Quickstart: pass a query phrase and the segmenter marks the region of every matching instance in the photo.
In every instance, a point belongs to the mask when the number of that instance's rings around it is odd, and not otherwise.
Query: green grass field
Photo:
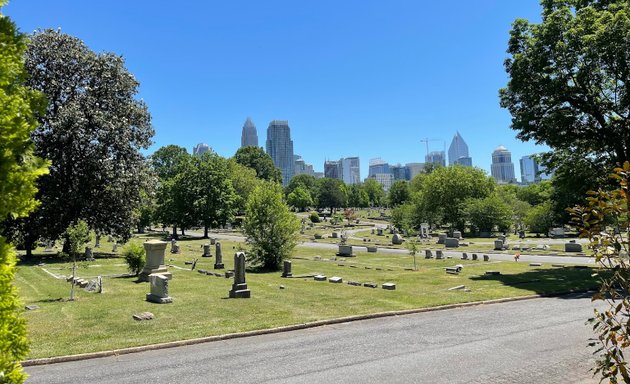
[[[201,258],[203,240],[181,241],[182,254],[173,255],[167,252],[166,261],[174,277],[169,286],[173,304],[155,304],[144,301],[150,289],[148,283],[137,283],[135,278],[126,276],[126,266],[121,258],[99,258],[95,261],[80,263],[77,275],[88,279],[103,275],[104,294],[89,293],[81,289],[76,290],[77,301],[65,301],[69,296],[70,284],[51,275],[71,275],[71,263],[50,261],[42,265],[18,265],[15,284],[25,305],[36,304],[40,309],[25,312],[31,343],[31,358],[75,354],[274,327],[353,315],[534,294],[544,294],[596,287],[591,269],[555,268],[531,268],[526,263],[447,260],[427,260],[417,256],[418,271],[412,271],[413,257],[406,255],[395,255],[358,253],[356,257],[331,261],[334,251],[298,247],[293,260],[293,276],[320,274],[343,277],[344,283],[315,282],[311,277],[283,279],[279,273],[247,273],[247,282],[252,294],[252,299],[227,299],[232,279],[207,276],[191,270],[184,263],[198,257],[197,269],[213,270],[214,258]],[[223,240],[223,254],[227,270],[232,267],[234,251],[240,244]],[[139,322],[132,319],[132,315],[144,311],[154,312],[155,320]],[[464,264],[464,271],[459,275],[446,274],[443,267]],[[377,289],[347,285],[347,281],[374,282],[380,285]],[[379,287],[384,281],[398,284],[395,291],[384,290]],[[488,270],[502,271],[502,275],[489,278],[483,274]],[[465,285],[471,292],[447,290],[458,285]]]

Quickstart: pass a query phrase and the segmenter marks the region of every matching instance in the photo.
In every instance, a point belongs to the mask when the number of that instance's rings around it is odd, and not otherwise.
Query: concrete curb
[[[26,360],[21,363],[25,367],[76,361],[156,350],[226,340],[285,332],[356,321],[406,315],[452,309],[510,302],[549,297],[556,297],[571,294],[584,293],[589,291],[570,291],[551,295],[544,295],[538,294],[525,296],[445,305],[433,307],[375,313],[323,320],[274,328],[198,338],[178,341],[112,350],[73,355]]]

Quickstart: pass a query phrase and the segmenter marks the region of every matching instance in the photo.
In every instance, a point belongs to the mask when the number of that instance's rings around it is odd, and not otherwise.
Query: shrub
[[[144,247],[138,243],[132,242],[124,246],[122,250],[122,254],[128,266],[129,271],[137,277],[144,267],[146,261]]]
[[[309,216],[310,221],[313,223],[318,223],[320,222],[320,218],[317,212],[311,212]]]

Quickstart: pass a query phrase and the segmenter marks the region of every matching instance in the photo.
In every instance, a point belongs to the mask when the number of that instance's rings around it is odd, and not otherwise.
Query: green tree
[[[630,3],[625,0],[555,0],[542,2],[542,23],[536,24],[519,18],[513,23],[508,46],[509,57],[505,62],[505,68],[509,76],[507,87],[500,90],[501,106],[508,109],[512,116],[512,127],[517,133],[518,138],[548,145],[553,150],[542,156],[542,162],[555,172],[553,184],[558,197],[555,211],[560,214],[565,208],[583,200],[586,191],[607,183],[605,170],[630,159],[630,74],[627,55],[630,30]]]
[[[208,228],[223,226],[228,222],[233,220],[236,209],[237,196],[232,185],[228,169],[227,160],[213,153],[205,153],[200,156],[192,157],[191,171],[182,173],[181,177],[182,183],[188,189],[186,193],[192,199],[184,202],[192,207],[193,211],[192,215],[195,222],[204,226],[204,238],[208,238]]]
[[[389,190],[389,194],[388,199],[391,206],[395,207],[405,203],[410,200],[410,192],[409,185],[406,181],[402,180],[396,180],[391,186]]]
[[[293,190],[299,186],[304,187],[308,191],[312,198],[314,198],[317,196],[318,186],[317,180],[314,176],[305,174],[298,174],[291,179],[288,185],[285,190],[285,194],[288,196]]]
[[[245,205],[251,193],[259,183],[260,181],[256,176],[256,172],[252,169],[239,164],[232,158],[230,158],[227,163],[229,176],[236,195],[237,195],[236,202],[237,211],[243,213],[245,209]]]
[[[555,216],[552,207],[551,202],[548,201],[531,208],[525,218],[524,223],[528,227],[529,231],[534,233],[541,234],[546,234],[553,225]]]
[[[537,205],[550,200],[553,193],[553,188],[552,184],[550,180],[544,180],[537,183],[531,184],[521,188],[518,188],[516,192],[518,199],[526,202],[533,206]]]
[[[278,183],[265,182],[255,188],[251,194],[246,206],[246,214],[243,225],[247,241],[251,246],[251,251],[248,258],[254,265],[264,270],[279,270],[283,260],[289,258],[298,241],[300,223],[298,218],[292,214],[283,199],[283,189]]]
[[[417,217],[431,223],[435,221],[442,224],[450,224],[453,228],[464,229],[466,222],[462,203],[468,199],[482,199],[491,195],[495,187],[495,181],[486,175],[484,171],[477,168],[456,165],[447,167],[438,167],[430,174],[425,177],[422,190],[414,200],[417,208]]]
[[[25,55],[25,67],[28,73],[26,85],[45,94],[49,102],[46,111],[36,113],[40,125],[31,136],[35,145],[35,154],[52,161],[49,175],[38,179],[40,208],[28,218],[34,222],[29,227],[47,238],[57,239],[71,223],[83,218],[96,232],[114,234],[123,239],[131,237],[130,229],[134,224],[134,209],[140,205],[142,185],[140,175],[144,166],[144,158],[139,150],[147,148],[154,133],[146,105],[135,97],[139,84],[127,70],[121,57],[109,53],[95,54],[80,39],[52,30],[43,30],[33,35]],[[28,238],[27,250],[32,247],[34,236]]]
[[[186,172],[193,172],[192,163],[192,158],[187,152],[185,148],[174,145],[169,145],[160,148],[150,156],[150,162],[152,171],[158,176],[158,182],[156,194],[156,205],[154,215],[155,220],[160,222],[163,225],[173,226],[173,237],[177,237],[177,227],[186,228],[194,224],[192,209],[191,204],[190,185],[186,185]]]
[[[369,197],[367,193],[361,184],[353,184],[349,187],[348,196],[348,204],[350,207],[361,208],[365,208],[369,206]]]
[[[299,186],[293,190],[287,197],[287,203],[303,212],[309,207],[313,205],[313,200],[310,194],[306,188],[302,186]]]
[[[499,230],[505,230],[511,225],[512,215],[512,208],[502,199],[496,195],[492,195],[487,197],[479,199],[469,199],[465,201],[463,211],[471,226],[478,232],[491,232],[496,228]]]
[[[317,200],[318,208],[322,209],[326,208],[330,208],[331,215],[333,214],[336,208],[344,208],[347,204],[347,196],[346,187],[342,180],[327,178],[318,179],[319,188],[318,186],[318,195]]]
[[[363,188],[368,195],[369,200],[369,204],[373,207],[379,207],[384,205],[386,196],[383,187],[379,182],[371,178],[367,178],[363,184]]]
[[[25,75],[22,56],[26,48],[27,40],[24,34],[19,33],[14,23],[7,17],[0,13],[0,197],[0,221],[9,216],[16,217],[26,215],[38,205],[34,197],[36,193],[36,179],[47,172],[47,163],[33,155],[33,146],[29,138],[30,134],[37,126],[37,121],[33,115],[35,111],[41,112],[46,107],[41,95],[23,86]],[[13,282],[15,271],[15,251],[4,237],[0,235],[0,352],[0,382],[13,383],[23,383],[26,378],[20,363],[28,354],[28,344],[25,321],[20,314],[21,306]],[[6,0],[0,0],[0,7],[5,4]]]
[[[237,163],[255,170],[258,178],[269,181],[280,183],[282,182],[282,174],[279,168],[276,167],[272,159],[262,148],[253,146],[246,146],[238,149],[234,157]]]

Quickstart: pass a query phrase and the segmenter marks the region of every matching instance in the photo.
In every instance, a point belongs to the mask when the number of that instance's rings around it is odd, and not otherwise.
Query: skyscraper
[[[310,164],[305,163],[304,159],[299,155],[294,155],[294,160],[295,170],[294,175],[304,174],[314,176],[314,173],[313,166]]]
[[[453,138],[448,151],[449,165],[459,164],[466,166],[472,166],[472,160],[469,156],[469,151],[467,145],[459,133],[457,131]]]
[[[523,156],[520,160],[521,182],[524,184],[530,184],[540,180],[538,173],[539,172],[537,163],[532,157],[528,156]]]
[[[354,184],[358,184],[361,182],[360,173],[360,164],[359,157],[349,157],[340,159],[341,167],[341,177],[345,184],[351,185]]]
[[[324,164],[324,177],[334,179],[341,179],[341,165],[339,161],[330,161],[326,160]]]
[[[511,153],[504,146],[499,146],[493,151],[492,155],[491,174],[494,179],[499,183],[509,183],[516,182],[514,170],[514,165],[511,160]]]
[[[207,145],[209,144],[202,143],[198,143],[193,149],[193,155],[200,155],[206,152],[212,151],[211,150],[211,148]]]
[[[445,166],[446,164],[445,154],[444,151],[434,151],[428,153],[425,158],[425,163],[427,164],[431,164]]]
[[[281,170],[283,178],[283,185],[287,186],[294,174],[294,166],[293,143],[290,136],[290,129],[286,120],[273,120],[269,125],[267,130],[266,151],[270,156],[274,162],[275,165]]]
[[[242,128],[241,147],[250,146],[254,146],[258,147],[258,140],[257,131],[255,126],[249,117],[248,117]]]

